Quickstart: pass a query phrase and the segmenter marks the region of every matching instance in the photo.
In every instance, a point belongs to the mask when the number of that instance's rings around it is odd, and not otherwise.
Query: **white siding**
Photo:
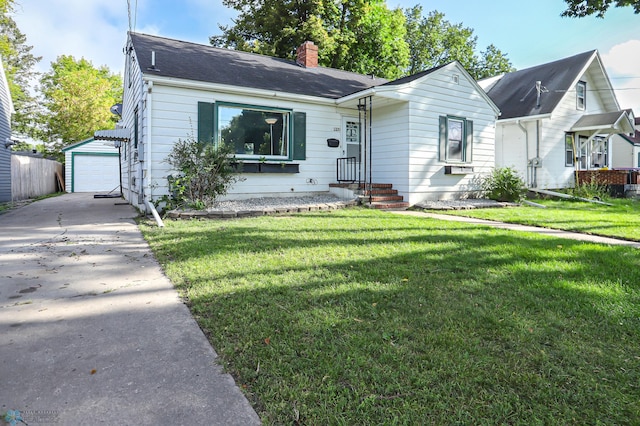
[[[341,156],[343,150],[328,147],[326,140],[330,138],[336,138],[342,141],[342,115],[351,112],[337,109],[333,106],[328,106],[288,101],[270,98],[251,97],[217,92],[165,86],[156,83],[153,87],[153,99],[151,115],[151,134],[147,135],[151,142],[147,143],[145,125],[145,143],[153,148],[149,151],[151,172],[145,175],[145,185],[150,183],[153,191],[152,196],[156,198],[168,193],[167,177],[172,171],[165,161],[176,141],[197,135],[198,111],[198,102],[227,102],[287,109],[306,113],[306,160],[294,161],[299,164],[300,174],[244,174],[245,180],[237,183],[232,187],[226,198],[231,199],[265,196],[299,195],[317,192],[328,192],[330,183],[335,182],[336,159]]]
[[[611,168],[635,168],[640,167],[638,163],[638,152],[640,148],[617,134],[611,137],[611,149],[612,154],[611,163]]]
[[[411,205],[426,200],[457,198],[471,195],[479,189],[476,182],[479,176],[488,173],[494,165],[495,141],[495,111],[480,94],[476,85],[465,76],[457,66],[449,66],[431,74],[417,83],[401,91],[409,102],[374,112],[374,181],[393,184]],[[472,152],[472,162],[464,165],[473,167],[474,172],[466,175],[444,175],[444,169],[447,164],[438,160],[439,140],[439,117],[449,115],[472,120],[474,130]],[[459,82],[454,84],[453,75],[459,75]]]
[[[139,124],[138,128],[139,142],[143,142],[146,135],[143,126],[147,123],[144,119],[144,113],[148,105],[143,103],[143,91],[144,89],[141,70],[133,52],[129,52],[125,57],[124,91],[123,100],[123,115],[121,121],[123,127],[129,130],[130,140],[121,147],[121,157],[122,191],[124,198],[133,204],[134,206],[141,207],[138,196],[141,190],[141,180],[140,178],[142,173],[138,156],[134,152],[134,112],[137,106],[139,109]]]

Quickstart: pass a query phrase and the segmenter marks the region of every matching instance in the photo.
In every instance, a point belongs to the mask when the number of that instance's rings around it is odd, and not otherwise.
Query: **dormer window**
[[[586,82],[582,81],[581,81],[577,83],[576,88],[576,106],[577,110],[585,110],[586,108]]]

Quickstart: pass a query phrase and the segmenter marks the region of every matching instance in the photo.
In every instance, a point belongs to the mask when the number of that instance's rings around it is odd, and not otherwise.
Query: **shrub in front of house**
[[[493,200],[505,202],[519,202],[523,200],[526,192],[526,186],[524,181],[519,175],[515,169],[510,167],[493,168],[491,173],[483,178],[481,184],[485,197]]]
[[[596,175],[592,175],[588,180],[583,180],[578,182],[576,186],[570,190],[571,195],[582,198],[589,199],[595,199],[599,200],[609,198],[608,187],[606,184],[599,182]]]
[[[217,198],[226,194],[233,184],[241,180],[241,178],[232,164],[234,160],[232,147],[222,144],[215,146],[210,143],[200,142],[191,136],[185,139],[178,139],[166,160],[177,173],[167,176],[169,186],[170,196],[165,200],[167,209],[176,208],[191,208],[201,210],[211,207]]]

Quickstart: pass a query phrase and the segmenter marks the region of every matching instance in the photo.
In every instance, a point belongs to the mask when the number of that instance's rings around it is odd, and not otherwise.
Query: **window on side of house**
[[[217,127],[215,131],[217,141],[234,147],[237,158],[259,158],[279,160],[289,158],[291,147],[290,148],[292,130],[291,121],[292,112],[288,110],[244,105],[217,103],[216,108]]]
[[[576,106],[577,110],[585,110],[586,108],[586,82],[582,81],[579,81],[576,86]]]
[[[139,112],[137,106],[134,111],[134,124],[133,122],[134,128],[134,133],[133,137],[134,149],[138,149],[138,138]]]
[[[470,163],[472,160],[471,156],[473,137],[473,122],[464,118],[449,116],[441,116],[439,120],[439,136],[440,142],[439,157],[440,161],[455,163]]]
[[[575,157],[574,150],[574,137],[575,137],[574,133],[565,133],[565,166],[570,167],[574,166]]]

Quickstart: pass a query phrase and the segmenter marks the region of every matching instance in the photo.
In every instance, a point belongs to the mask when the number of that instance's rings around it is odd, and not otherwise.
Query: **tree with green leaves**
[[[485,51],[482,51],[478,62],[475,69],[472,70],[472,75],[478,80],[514,71],[515,69],[505,54],[504,54],[496,47],[492,44],[490,44]]]
[[[14,0],[0,0],[0,52],[14,106],[15,112],[12,118],[12,128],[14,132],[36,137],[34,123],[38,109],[38,104],[35,97],[30,90],[30,84],[37,75],[33,67],[42,59],[31,54],[33,47],[26,44],[26,37],[19,29],[9,14],[13,12]]]
[[[226,47],[284,58],[294,59],[297,46],[308,40],[313,41],[319,48],[319,65],[389,78],[401,77],[408,60],[408,50],[405,40],[404,17],[401,10],[389,10],[384,0],[315,0],[303,1],[259,0],[223,0],[223,4],[240,12],[233,26],[221,26],[222,35],[211,37],[210,42],[215,46]]]
[[[432,11],[425,17],[421,6],[417,5],[405,11],[406,23],[406,39],[410,53],[409,66],[406,73],[410,75],[457,60],[474,78],[479,79],[512,71],[513,67],[505,54],[493,45],[488,46],[479,56],[475,53],[477,38],[473,33],[473,29],[465,27],[461,24],[453,24],[446,19],[443,13],[436,11]]]
[[[589,0],[564,0],[568,8],[560,15],[568,17],[583,17],[595,14],[598,18],[603,18],[608,9],[613,5],[616,7],[623,7],[632,6],[635,14],[640,14],[640,0]]]
[[[95,68],[92,63],[84,58],[77,60],[72,56],[63,55],[51,64],[51,70],[42,77],[40,81],[43,105],[46,109],[42,118],[47,142],[56,154],[65,145],[83,140],[92,136],[95,130],[112,128],[118,119],[110,112],[110,107],[122,100],[123,85],[120,75],[112,74],[106,66]]]

